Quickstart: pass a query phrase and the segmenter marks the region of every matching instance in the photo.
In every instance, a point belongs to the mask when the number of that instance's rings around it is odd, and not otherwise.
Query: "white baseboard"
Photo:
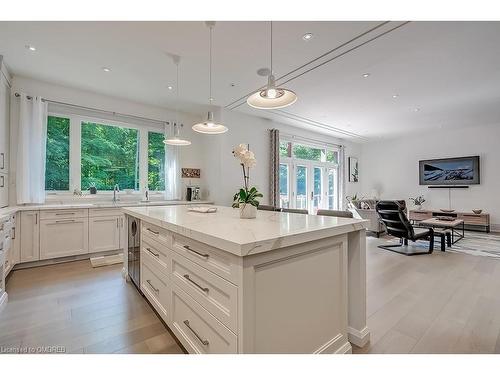
[[[339,334],[326,343],[314,352],[314,354],[345,354],[352,353],[352,348],[350,343],[346,339],[345,335]]]
[[[348,336],[349,342],[357,346],[358,347],[364,347],[370,340],[370,333],[369,328],[365,326],[362,330],[357,330],[351,327],[348,327]]]
[[[1,312],[7,303],[8,299],[8,295],[7,292],[3,292],[3,293],[0,297],[0,314]]]

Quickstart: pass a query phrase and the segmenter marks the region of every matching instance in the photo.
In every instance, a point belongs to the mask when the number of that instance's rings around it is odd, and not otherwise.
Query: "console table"
[[[409,219],[413,221],[417,222],[430,219],[441,216],[445,216],[454,218],[458,220],[463,220],[465,226],[469,229],[480,229],[484,230],[489,233],[490,231],[490,214],[487,213],[475,214],[471,212],[444,212],[440,210],[409,210]]]

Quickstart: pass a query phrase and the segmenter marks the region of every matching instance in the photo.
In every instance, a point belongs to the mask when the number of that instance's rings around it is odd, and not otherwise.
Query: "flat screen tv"
[[[465,185],[480,184],[480,160],[479,156],[471,156],[469,157],[447,158],[443,159],[423,160],[419,161],[419,179],[420,185]]]

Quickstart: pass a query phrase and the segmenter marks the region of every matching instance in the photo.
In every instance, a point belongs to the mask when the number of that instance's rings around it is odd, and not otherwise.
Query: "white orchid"
[[[232,152],[235,157],[239,160],[243,172],[244,188],[242,188],[234,195],[233,200],[233,207],[239,207],[241,203],[244,205],[248,203],[258,208],[259,203],[257,199],[262,197],[262,194],[258,192],[256,188],[254,187],[249,188],[249,169],[256,166],[256,160],[255,156],[253,152],[248,150],[247,144],[240,144],[234,148]]]
[[[256,161],[254,153],[251,151],[246,151],[242,156],[240,159],[242,164],[247,168],[252,168],[256,165]]]
[[[244,144],[240,144],[234,148],[233,151],[233,155],[237,158],[241,159],[246,152],[248,151],[247,147],[248,146]]]

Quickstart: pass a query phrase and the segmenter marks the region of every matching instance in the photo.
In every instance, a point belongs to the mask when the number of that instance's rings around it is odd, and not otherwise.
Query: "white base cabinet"
[[[93,217],[89,218],[89,252],[92,253],[120,249],[122,248],[120,238],[123,220],[121,216],[108,216],[104,217]]]
[[[40,228],[39,211],[23,211],[21,214],[21,229],[20,234],[21,238],[20,243],[20,262],[30,262],[40,260]]]
[[[51,219],[41,220],[40,229],[40,260],[83,254],[88,253],[88,218],[76,218],[74,219]]]

